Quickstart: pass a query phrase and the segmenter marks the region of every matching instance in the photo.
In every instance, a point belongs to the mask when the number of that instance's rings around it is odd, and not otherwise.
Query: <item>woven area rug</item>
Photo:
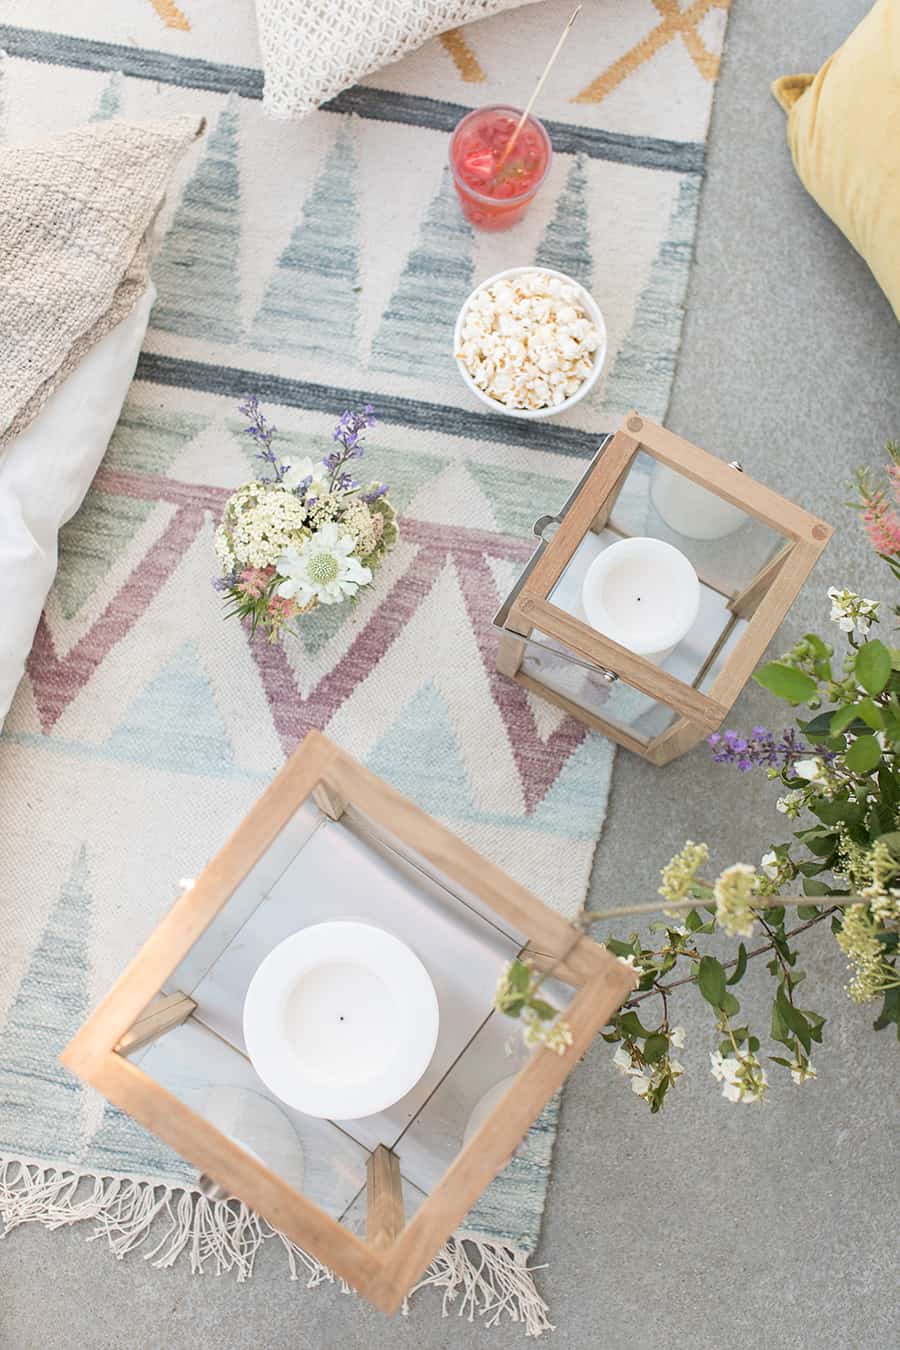
[[[224,1225],[181,1161],[57,1067],[56,1054],[168,908],[180,877],[193,875],[212,855],[307,728],[318,727],[569,916],[582,904],[609,787],[612,746],[495,674],[492,616],[531,549],[531,521],[561,504],[603,434],[630,405],[663,418],[676,358],[704,161],[704,143],[728,0],[597,0],[586,8],[541,103],[557,151],[548,182],[524,223],[508,234],[475,236],[458,209],[446,171],[448,133],[468,105],[526,98],[572,0],[526,6],[434,42],[297,125],[265,119],[252,1],[190,0],[103,0],[62,10],[51,0],[7,0],[0,29],[2,137],[15,142],[99,118],[204,113],[210,131],[187,159],[161,219],[167,233],[153,272],[159,295],[134,387],[91,495],[62,535],[60,572],[0,746],[3,915],[0,962],[0,1207],[8,1223],[90,1221],[119,1255],[137,1245],[159,1265],[179,1257],[246,1275],[266,1229],[244,1211]],[[225,497],[249,472],[237,401],[257,392],[290,446],[320,455],[340,411],[372,401],[381,424],[369,439],[371,472],[389,483],[402,515],[401,542],[361,605],[315,615],[292,645],[251,644],[239,626],[225,623],[211,585],[213,528]],[[592,289],[607,317],[611,355],[599,390],[565,417],[526,426],[471,404],[450,360],[454,316],[476,279],[531,259],[573,274]],[[537,1241],[555,1129],[552,1108],[534,1129],[526,1156],[499,1179],[427,1275],[467,1310],[509,1311],[536,1334],[548,1319],[526,1267]],[[289,1263],[314,1283],[328,1276],[314,1261],[288,1249]]]

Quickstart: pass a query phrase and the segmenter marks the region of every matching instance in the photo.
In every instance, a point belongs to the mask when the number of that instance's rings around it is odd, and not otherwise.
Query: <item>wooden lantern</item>
[[[726,463],[633,411],[604,443],[559,515],[542,517],[534,526],[541,543],[494,621],[501,633],[497,670],[656,765],[665,765],[720,727],[832,535],[831,526],[744,474],[739,465]],[[609,542],[637,535],[661,538],[687,554],[699,577],[702,603],[694,630],[660,662],[635,654],[586,622],[578,591],[579,576]],[[724,536],[702,538],[678,531],[684,520],[664,519],[654,507],[654,475],[665,475],[693,494],[701,532],[711,512],[734,511]]]
[[[512,1157],[533,1122],[634,987],[634,972],[318,733],[307,736],[229,840],[175,904],[113,988],[62,1053],[62,1063],[172,1147],[225,1193],[239,1198],[389,1315],[397,1311],[409,1290],[488,1185]],[[405,1150],[412,1147],[412,1126],[407,1122],[391,1137],[368,1136],[359,1205],[366,1207],[365,1241],[153,1078],[133,1056],[160,1054],[180,1035],[208,1033],[221,1051],[228,1036],[204,1002],[209,970],[238,932],[246,949],[253,918],[273,900],[273,878],[291,857],[299,866],[283,915],[296,931],[310,923],[306,901],[316,901],[314,884],[304,893],[304,852],[315,829],[332,832],[330,850],[369,845],[379,850],[380,865],[404,869],[404,876],[426,880],[445,938],[458,911],[466,922],[482,924],[512,955],[524,954],[547,975],[554,992],[564,984],[577,990],[563,1014],[574,1039],[564,1055],[542,1048],[530,1054],[503,1096],[405,1223],[402,1186]],[[506,956],[491,969],[491,986],[478,1013],[484,1024],[499,1018],[503,1039],[516,1029],[491,1007],[493,989]],[[454,1072],[468,1050],[469,1032],[460,1030],[462,1045],[452,1048]],[[402,934],[421,952],[418,921],[407,922]],[[346,1141],[347,1123],[313,1122],[332,1129]],[[201,973],[182,986],[178,983],[189,968]],[[426,1094],[431,1111],[442,1083]],[[509,1077],[508,1058],[497,1077]],[[327,902],[340,905],[342,896],[330,895]]]

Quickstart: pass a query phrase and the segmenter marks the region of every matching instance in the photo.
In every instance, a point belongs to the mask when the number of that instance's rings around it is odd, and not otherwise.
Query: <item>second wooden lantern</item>
[[[603,444],[562,510],[535,523],[538,548],[494,621],[501,633],[498,667],[500,672],[657,765],[667,764],[721,726],[830,538],[832,527],[741,471],[633,411]]]

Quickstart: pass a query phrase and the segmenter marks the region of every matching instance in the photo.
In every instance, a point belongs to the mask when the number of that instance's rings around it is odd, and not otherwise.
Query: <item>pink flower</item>
[[[900,554],[900,522],[895,511],[888,506],[883,494],[876,494],[869,499],[862,516],[864,526],[873,546],[878,553],[889,556]]]
[[[243,571],[240,576],[239,589],[250,598],[258,598],[262,595],[275,572],[274,566],[270,566],[261,569],[252,567]]]
[[[280,623],[294,617],[299,611],[299,607],[295,599],[275,596],[268,603],[268,612],[271,618]]]

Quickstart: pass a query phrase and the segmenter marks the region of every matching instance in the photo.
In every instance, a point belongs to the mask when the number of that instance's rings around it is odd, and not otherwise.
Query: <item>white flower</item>
[[[762,1099],[766,1089],[767,1081],[765,1072],[754,1055],[746,1054],[741,1060],[735,1056],[723,1057],[719,1051],[710,1053],[711,1072],[715,1079],[723,1084],[722,1095],[727,1101],[750,1103]]]
[[[680,1025],[671,1029],[669,1036],[670,1044],[679,1049],[683,1049],[685,1045],[685,1028]]]
[[[629,953],[626,957],[619,956],[616,958],[619,962],[634,972],[639,973],[633,953]]]
[[[743,863],[736,863],[721,873],[714,886],[714,895],[716,903],[716,921],[729,936],[751,937],[754,929],[754,915],[752,907],[758,880],[755,868]]]
[[[800,777],[812,783],[827,783],[824,763],[820,757],[796,761],[794,768],[795,773]]]
[[[774,851],[770,850],[762,857],[760,865],[762,870],[766,877],[773,879],[778,875],[779,867],[779,861]]]
[[[356,541],[348,534],[342,535],[336,522],[329,522],[303,543],[299,550],[289,547],[276,563],[278,574],[285,578],[277,588],[279,596],[295,599],[303,607],[314,599],[323,604],[338,603],[372,580],[372,572],[351,555]]]
[[[631,1077],[631,1088],[634,1093],[642,1097],[645,1096],[651,1085],[650,1079],[639,1073]]]
[[[613,1057],[613,1062],[620,1071],[627,1073],[632,1069],[632,1058],[625,1046],[619,1044]]]
[[[847,589],[840,590],[831,586],[827,592],[832,604],[830,616],[843,632],[851,633],[855,630],[862,636],[866,636],[869,632],[872,620],[877,622],[879,602],[867,599]]]
[[[793,789],[784,796],[778,799],[776,803],[776,809],[780,812],[786,814],[791,818],[796,818],[805,797],[805,791],[802,789]]]
[[[721,1081],[734,1079],[739,1068],[739,1064],[736,1058],[732,1057],[724,1058],[720,1052],[710,1052],[711,1072],[717,1081]]]
[[[321,461],[314,461],[308,457],[293,459],[289,457],[283,457],[281,462],[284,470],[282,484],[293,492],[307,479],[311,480],[308,491],[314,495],[319,496],[324,488],[327,472],[324,465]]]

